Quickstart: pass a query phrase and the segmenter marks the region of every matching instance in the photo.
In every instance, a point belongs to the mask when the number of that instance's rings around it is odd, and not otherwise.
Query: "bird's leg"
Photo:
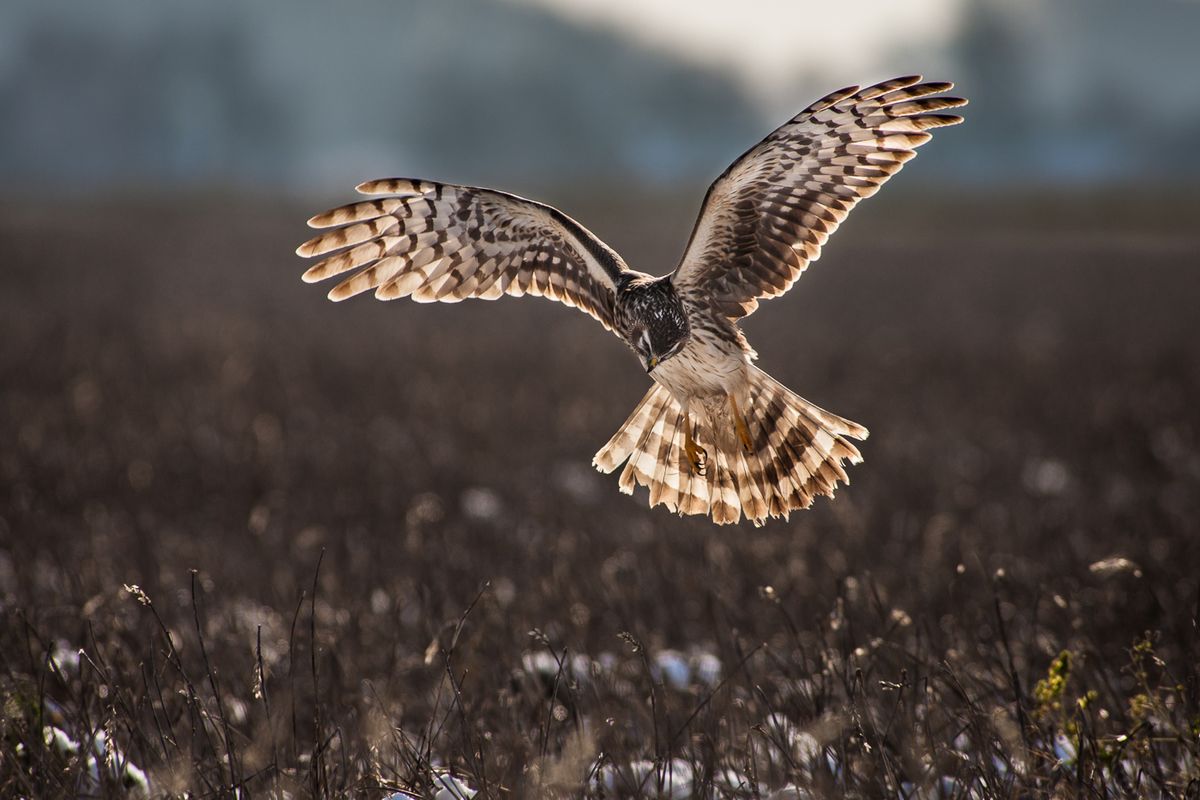
[[[690,415],[684,412],[685,453],[692,470],[695,474],[703,476],[706,472],[707,453],[705,449],[697,444],[693,439]]]
[[[747,454],[750,454],[754,452],[753,444],[747,424],[739,409],[735,396],[732,393],[728,395],[731,407],[734,424],[736,432]]]

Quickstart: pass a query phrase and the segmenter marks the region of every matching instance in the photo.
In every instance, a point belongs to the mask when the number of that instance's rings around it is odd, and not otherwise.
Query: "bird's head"
[[[665,278],[633,280],[623,287],[617,299],[616,326],[623,339],[638,355],[645,370],[650,373],[663,362],[677,354],[687,342],[689,331],[687,316],[670,280]]]
[[[634,346],[647,373],[651,372],[663,362],[675,355],[681,350],[686,341],[686,331],[680,331],[676,328],[665,330],[652,327],[645,327],[637,331],[634,338]]]

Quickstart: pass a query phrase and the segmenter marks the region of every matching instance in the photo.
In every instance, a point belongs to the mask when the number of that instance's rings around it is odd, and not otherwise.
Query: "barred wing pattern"
[[[316,282],[357,269],[328,293],[331,300],[339,301],[373,289],[377,298],[387,300],[410,296],[418,302],[457,302],[467,298],[495,299],[505,294],[544,296],[583,310],[612,331],[616,283],[627,267],[617,254],[578,223],[552,207],[498,191],[419,180],[387,179],[360,184],[358,192],[380,198],[343,206],[313,217],[308,224],[315,228],[333,228],[306,241],[295,251],[302,257],[327,256],[304,272],[305,282]]]
[[[779,296],[790,288],[809,263],[817,259],[825,242],[859,200],[870,196],[931,138],[930,129],[961,123],[961,116],[936,112],[965,105],[965,99],[937,95],[954,87],[948,82],[922,83],[919,75],[890,80],[861,90],[855,86],[832,93],[808,107],[733,163],[709,188],[690,241],[672,279],[679,290],[734,320],[755,311],[759,300]]]

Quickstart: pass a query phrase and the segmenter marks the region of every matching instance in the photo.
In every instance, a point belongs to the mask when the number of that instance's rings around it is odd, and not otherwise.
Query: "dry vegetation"
[[[649,510],[587,464],[644,391],[646,379],[624,349],[583,316],[536,300],[437,307],[325,302],[289,254],[312,207],[277,209],[222,200],[6,206],[0,220],[0,796],[383,796],[396,791],[453,797],[447,769],[482,796],[879,797],[1196,797],[1200,780],[1200,334],[1195,203],[1164,219],[1151,196],[1107,207],[1080,197],[919,203],[902,196],[867,203],[791,296],[764,306],[747,326],[767,369],[812,400],[872,427],[851,487],[787,523],[723,529]],[[572,210],[647,270],[670,267],[692,208],[657,198],[634,201],[627,193]]]

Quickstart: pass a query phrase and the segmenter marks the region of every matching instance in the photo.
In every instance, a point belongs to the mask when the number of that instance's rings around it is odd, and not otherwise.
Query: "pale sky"
[[[793,107],[803,92],[812,92],[816,83],[829,90],[848,84],[870,82],[900,73],[924,71],[929,78],[942,64],[941,53],[955,31],[962,0],[859,0],[848,2],[811,3],[804,0],[752,0],[745,2],[706,2],[702,0],[513,0],[522,3],[544,7],[571,19],[612,29],[656,48],[718,67],[736,77],[765,110],[782,112]]]

